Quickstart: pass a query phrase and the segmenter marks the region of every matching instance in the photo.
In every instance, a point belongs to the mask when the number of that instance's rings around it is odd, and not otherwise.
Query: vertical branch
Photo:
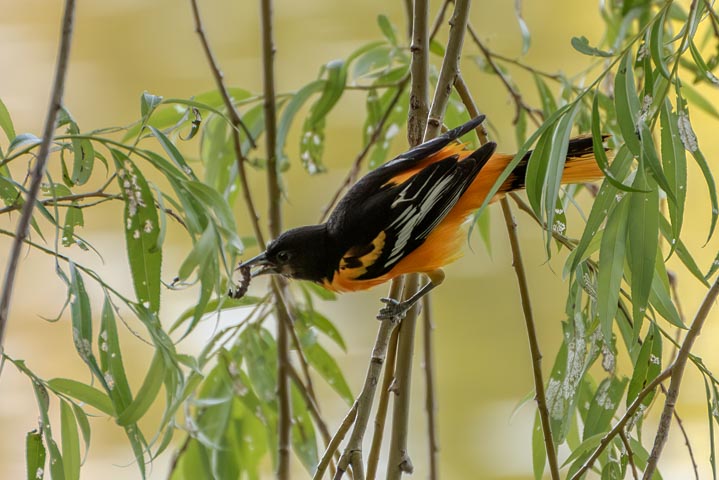
[[[245,166],[246,158],[242,151],[238,128],[244,131],[252,147],[256,146],[249,131],[242,121],[240,116],[224,83],[224,76],[213,53],[204,30],[196,0],[190,0],[195,24],[195,30],[199,37],[206,57],[210,66],[217,88],[220,93],[232,125],[232,138],[239,178],[241,184],[243,196],[258,244],[264,249],[265,242],[259,222],[259,217],[249,187]]]
[[[424,341],[424,362],[426,393],[426,400],[425,407],[428,419],[429,455],[429,480],[437,480],[439,477],[438,465],[439,447],[436,416],[437,406],[435,387],[434,356],[433,333],[434,327],[431,312],[431,299],[430,295],[426,295],[423,299]]]
[[[529,290],[523,265],[517,232],[517,226],[508,201],[505,196],[501,201],[502,209],[510,241],[513,258],[513,263],[516,273],[525,320],[532,361],[535,392],[535,396],[542,426],[545,448],[552,480],[559,480],[559,468],[554,443],[552,438],[550,421],[541,366],[542,357],[539,347],[529,295]]]
[[[643,477],[646,480],[651,479],[657,467],[658,461],[669,434],[672,416],[674,412],[685,367],[693,345],[700,333],[704,323],[719,294],[719,279],[717,279],[708,292],[697,313],[672,366],[673,366],[670,383],[654,443]]]
[[[428,114],[429,94],[429,84],[428,80],[429,64],[428,56],[429,44],[428,24],[429,18],[429,0],[415,0],[412,25],[411,50],[412,55],[411,68],[412,83],[409,100],[408,125],[408,144],[413,147],[421,143],[425,128]]]
[[[425,141],[435,137],[439,133],[446,108],[455,79],[460,71],[459,62],[463,44],[469,13],[470,0],[456,0],[453,17],[450,21],[451,27],[446,51],[436,88],[432,105],[428,117],[424,137]]]
[[[275,238],[281,233],[281,194],[276,152],[276,112],[274,66],[273,11],[272,0],[261,0],[262,47],[264,108],[269,208],[268,218],[270,235]],[[276,299],[277,325],[277,391],[279,407],[278,412],[278,463],[276,477],[281,480],[289,479],[291,411],[289,389],[289,343],[288,328],[292,328],[287,309],[279,307],[285,304],[282,297],[285,284],[280,278],[273,282],[273,291]]]
[[[48,158],[55,131],[58,113],[62,105],[64,88],[69,59],[70,46],[72,38],[75,7],[75,0],[66,0],[61,27],[61,36],[50,102],[45,121],[43,136],[34,168],[31,174],[31,181],[16,229],[8,259],[6,272],[0,299],[0,352],[2,352],[5,331],[8,320],[10,303],[22,246],[27,236],[34,209],[45,172]]]

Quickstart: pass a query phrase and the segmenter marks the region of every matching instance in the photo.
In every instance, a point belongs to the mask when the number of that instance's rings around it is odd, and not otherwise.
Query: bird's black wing
[[[347,245],[347,252],[343,257],[342,264],[355,270],[358,280],[378,277],[388,272],[403,258],[423,243],[432,231],[446,216],[472,182],[494,151],[495,144],[488,143],[460,162],[456,155],[429,165],[403,183],[386,186],[344,212],[341,230],[330,231],[336,238],[349,239],[354,243]]]

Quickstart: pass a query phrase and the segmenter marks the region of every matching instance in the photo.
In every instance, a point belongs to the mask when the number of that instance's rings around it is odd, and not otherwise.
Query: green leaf
[[[113,149],[112,154],[116,164],[118,181],[125,202],[124,217],[124,227],[128,258],[132,275],[133,283],[138,301],[151,311],[157,313],[160,307],[160,296],[162,251],[157,249],[159,231],[159,220],[151,190],[141,171],[137,167],[124,153]]]
[[[611,377],[603,380],[598,387],[589,408],[583,433],[583,441],[587,441],[604,432],[608,431],[611,426],[611,422],[616,411],[621,401],[622,396],[628,380],[624,378]]]
[[[557,110],[557,105],[553,93],[547,85],[541,76],[537,74],[533,74],[534,79],[542,106],[542,110],[545,117],[549,116],[552,113]]]
[[[60,403],[61,409],[62,454],[65,478],[69,480],[79,480],[80,474],[80,445],[77,425],[73,411],[69,404],[62,399]]]
[[[667,67],[664,52],[664,41],[663,37],[664,33],[664,26],[667,12],[665,9],[654,22],[651,28],[649,46],[652,59],[654,63],[663,77],[669,80],[671,77],[670,73]]]
[[[639,329],[648,302],[654,275],[654,264],[658,247],[659,215],[660,217],[658,191],[651,178],[647,176],[640,164],[633,186],[640,189],[651,190],[646,193],[630,193],[630,200],[627,239],[627,256],[631,278],[632,303],[633,307],[633,319],[635,323],[635,328]]]
[[[143,417],[154,401],[162,385],[165,373],[165,366],[161,353],[155,353],[147,374],[137,394],[130,405],[124,411],[120,412],[117,418],[117,424],[124,426],[128,426],[133,424]]]
[[[688,249],[681,239],[677,238],[676,242],[673,237],[672,227],[663,215],[660,218],[660,227],[662,234],[668,242],[675,241],[674,249],[677,255],[690,273],[692,273],[702,284],[708,288],[711,286],[704,276],[701,270],[690,253]]]
[[[33,134],[29,133],[24,133],[17,135],[11,140],[6,153],[10,154],[13,150],[23,148],[28,151],[41,143],[41,139]]]
[[[303,397],[299,391],[298,387],[293,381],[290,385],[291,403],[291,409],[293,418],[291,430],[291,440],[294,451],[309,474],[313,474],[318,462],[319,455],[318,454],[316,432],[309,412]]]
[[[290,127],[298,112],[311,96],[323,90],[326,82],[322,80],[316,80],[303,87],[295,93],[283,109],[282,114],[279,120],[277,129],[276,154],[278,161],[287,158],[285,151],[285,147]]]
[[[544,191],[547,167],[549,160],[549,155],[553,133],[557,125],[553,125],[550,129],[545,130],[539,139],[534,149],[532,150],[527,163],[526,186],[526,192],[528,200],[533,210],[538,217],[542,218],[542,199]]]
[[[78,139],[72,138],[73,152],[73,157],[74,157],[71,177],[70,178],[73,185],[82,185],[86,183],[91,176],[93,170],[95,155],[95,151],[91,141],[87,139]]]
[[[541,420],[538,412],[536,412],[532,433],[532,448],[533,470],[535,480],[540,480],[542,479],[546,464],[546,450],[544,440],[544,436],[541,424]]]
[[[110,398],[103,392],[83,383],[71,379],[63,378],[54,378],[47,382],[49,388],[58,393],[68,396],[93,407],[109,416],[114,416],[115,412]]]
[[[66,212],[65,221],[63,228],[62,241],[63,246],[68,247],[76,244],[74,232],[75,227],[80,227],[84,226],[84,222],[82,209],[73,206],[68,208]]]
[[[91,436],[91,429],[88,418],[87,414],[84,412],[83,408],[72,402],[71,406],[76,420],[83,438],[84,444],[85,455],[83,458],[81,463],[83,463],[89,451]]]
[[[259,297],[247,296],[237,299],[231,298],[223,295],[222,297],[209,300],[202,310],[196,305],[191,306],[182,313],[180,315],[169,330],[170,334],[173,331],[188,319],[195,316],[199,312],[203,314],[210,312],[220,312],[225,310],[258,304],[261,300]]]
[[[382,33],[385,37],[391,44],[396,46],[398,44],[397,40],[396,31],[395,27],[392,24],[387,16],[383,14],[379,14],[377,18],[377,22]]]
[[[327,75],[322,94],[312,106],[310,113],[303,126],[300,144],[300,157],[303,165],[310,174],[320,173],[325,170],[321,159],[323,151],[324,143],[325,118],[338,101],[344,92],[346,81],[346,64],[341,59],[327,63],[323,68]]]
[[[341,370],[334,359],[320,344],[315,341],[308,344],[304,344],[303,348],[309,364],[313,367],[342,398],[350,405],[354,402],[354,397],[347,383]]]
[[[668,207],[672,226],[670,244],[673,252],[676,248],[682,226],[686,196],[687,176],[686,155],[679,135],[677,115],[672,110],[672,106],[668,99],[663,102],[660,116],[661,132],[661,145],[662,159],[665,167],[664,171],[668,182],[673,193],[675,201],[669,203]]]
[[[517,19],[521,34],[522,38],[522,47],[521,54],[524,55],[527,53],[531,44],[531,34],[528,26],[522,15],[521,8],[521,2],[517,1],[515,4],[515,18]]]
[[[156,138],[172,161],[189,177],[195,180],[198,180],[193,171],[177,148],[163,132],[152,126],[148,127]]]
[[[132,394],[126,377],[118,335],[116,320],[111,302],[106,296],[103,306],[100,330],[98,337],[100,364],[107,380],[110,380],[107,385],[112,387],[108,393],[111,399],[115,412],[123,412],[132,400]]]
[[[83,278],[73,262],[70,260],[70,305],[71,309],[73,342],[78,353],[83,360],[88,366],[97,379],[104,384],[105,380],[94,356],[92,346],[92,316],[89,297],[85,288]]]
[[[633,59],[631,52],[627,52],[622,60],[615,77],[615,86],[614,84],[616,116],[625,143],[631,152],[636,156],[640,155],[641,151],[640,141],[637,135],[636,120],[638,119],[640,108],[640,104],[635,87],[633,75]]]
[[[626,402],[627,407],[636,399],[638,395],[661,371],[661,336],[656,326],[652,324],[642,344],[637,357],[634,363],[634,371],[627,391]],[[655,393],[655,390],[646,396],[642,402],[643,405],[649,405]]]
[[[16,135],[13,123],[9,111],[4,103],[0,98],[0,127],[4,131],[7,138],[9,142],[13,141]]]
[[[589,40],[584,36],[579,37],[572,37],[571,42],[572,47],[580,53],[591,56],[607,57],[611,57],[614,55],[610,52],[608,52],[589,45]]]
[[[42,436],[36,429],[27,433],[26,438],[26,458],[27,480],[42,480],[44,477],[44,470],[46,455],[45,447],[43,443]]]
[[[195,243],[192,249],[179,268],[178,276],[180,280],[186,280],[198,265],[204,264],[211,253],[215,253],[217,246],[217,233],[214,224],[210,223],[203,234]]]
[[[607,345],[612,343],[612,326],[617,310],[625,257],[625,247],[628,217],[629,213],[629,203],[628,199],[623,199],[613,210],[609,216],[602,236],[599,260],[598,287],[597,299],[599,319],[603,336]]]
[[[342,350],[346,352],[346,345],[339,330],[336,327],[327,317],[314,310],[298,311],[302,320],[304,320],[309,326],[314,327],[336,343]]]
[[[144,91],[141,97],[141,114],[142,118],[146,120],[158,106],[162,103],[163,97],[154,95]]]

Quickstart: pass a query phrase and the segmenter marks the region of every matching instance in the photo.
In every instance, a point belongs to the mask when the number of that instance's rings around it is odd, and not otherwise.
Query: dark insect
[[[245,296],[249,287],[251,280],[251,267],[249,266],[240,265],[237,270],[239,270],[241,277],[240,281],[236,288],[234,288],[234,284],[228,291],[228,296],[234,299],[239,299]]]

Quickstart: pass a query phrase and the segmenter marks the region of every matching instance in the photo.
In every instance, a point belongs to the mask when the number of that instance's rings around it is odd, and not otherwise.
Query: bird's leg
[[[381,302],[387,305],[382,308],[377,316],[378,320],[398,320],[403,318],[412,306],[425,295],[444,281],[445,275],[442,269],[439,269],[424,273],[429,277],[429,282],[407,300],[401,302],[392,298],[381,298]]]

